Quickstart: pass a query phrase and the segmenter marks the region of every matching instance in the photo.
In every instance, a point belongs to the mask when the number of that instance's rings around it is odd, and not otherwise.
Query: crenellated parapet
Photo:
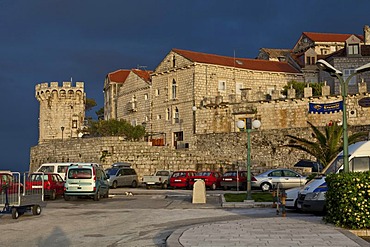
[[[35,88],[35,96],[38,101],[49,100],[51,96],[54,98],[60,98],[62,99],[67,97],[70,98],[80,98],[84,96],[84,82],[76,82],[74,87],[72,83],[73,82],[63,82],[61,86],[60,87],[58,82],[50,82],[50,84],[48,83],[41,83],[36,85]]]

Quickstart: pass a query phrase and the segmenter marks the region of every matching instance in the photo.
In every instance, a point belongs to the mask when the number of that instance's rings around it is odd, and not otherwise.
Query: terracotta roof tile
[[[147,71],[136,69],[132,69],[132,73],[133,72],[145,81],[149,83],[150,83],[151,79],[150,81],[150,73],[152,73],[152,71]]]
[[[282,62],[263,60],[254,59],[238,58],[222,56],[191,51],[176,49],[171,50],[175,52],[194,62],[203,63],[215,64],[224,66],[233,67],[244,69],[264,71],[282,72],[289,73],[300,73],[299,71],[287,63],[286,62]]]
[[[108,74],[108,79],[109,77],[110,82],[120,83],[124,83],[128,76],[130,72],[130,70],[125,70],[122,69],[115,71]]]
[[[302,33],[310,39],[316,42],[344,42],[353,34],[344,34],[326,33],[320,33],[308,32],[304,32]],[[361,35],[356,35],[362,42],[363,40],[363,36]]]

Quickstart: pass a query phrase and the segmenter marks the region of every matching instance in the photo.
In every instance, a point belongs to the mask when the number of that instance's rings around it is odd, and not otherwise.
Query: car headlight
[[[325,200],[325,192],[313,192],[311,193],[307,193],[306,198],[305,196],[305,200]]]

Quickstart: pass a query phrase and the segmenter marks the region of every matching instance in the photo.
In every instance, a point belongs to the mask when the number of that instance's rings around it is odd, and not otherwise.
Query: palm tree
[[[294,142],[287,145],[286,146],[294,148],[305,152],[317,158],[317,161],[321,163],[324,167],[328,165],[330,161],[336,157],[338,153],[342,152],[343,146],[343,142],[342,138],[343,134],[343,128],[335,122],[329,125],[325,126],[324,132],[322,132],[310,122],[307,122],[310,126],[313,132],[312,135],[315,139],[313,142],[304,138],[300,138],[292,135],[288,135],[286,136],[294,140]],[[366,139],[368,133],[364,132],[360,132],[352,134],[348,138],[348,145],[352,144],[359,141]]]

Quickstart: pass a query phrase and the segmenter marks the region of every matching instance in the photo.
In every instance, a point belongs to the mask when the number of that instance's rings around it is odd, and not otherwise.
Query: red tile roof
[[[108,74],[108,79],[109,77],[110,82],[123,83],[124,83],[128,76],[130,72],[130,70],[125,70],[122,69],[115,71]]]
[[[176,49],[172,49],[172,51],[177,53],[188,59],[193,62],[213,64],[244,69],[264,71],[282,72],[289,73],[300,73],[299,71],[287,63],[286,62],[282,62],[263,60],[254,59],[238,58],[222,56],[191,51]]]
[[[303,35],[307,36],[310,39],[316,42],[345,42],[352,34],[344,34],[326,33],[321,33],[307,32],[303,32]],[[363,36],[361,35],[354,35],[357,36],[362,42],[363,40]]]
[[[152,73],[152,71],[147,71],[136,69],[132,69],[132,73],[133,71],[134,73],[145,81],[148,82],[150,82],[150,73]]]

